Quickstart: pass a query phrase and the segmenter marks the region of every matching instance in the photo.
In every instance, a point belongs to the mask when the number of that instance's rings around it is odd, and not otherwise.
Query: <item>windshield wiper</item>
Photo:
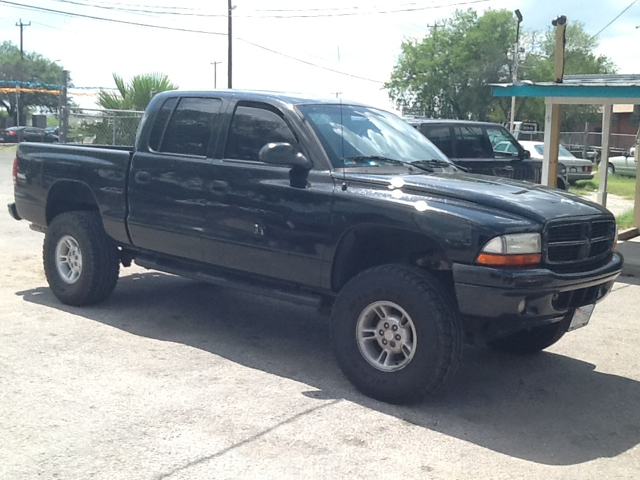
[[[443,160],[437,159],[429,159],[425,160],[418,160],[410,162],[410,165],[416,166],[420,168],[421,167],[455,167],[455,165],[449,162]]]
[[[358,156],[345,157],[341,158],[346,167],[345,161],[352,161],[356,164],[361,163],[367,166],[375,166],[379,163],[371,163],[367,161],[379,162],[380,164],[395,165],[401,165],[407,167],[411,166],[407,163],[399,160],[377,155],[362,155]]]

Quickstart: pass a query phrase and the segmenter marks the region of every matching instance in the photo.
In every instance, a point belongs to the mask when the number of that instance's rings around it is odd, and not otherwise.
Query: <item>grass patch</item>
[[[607,183],[607,192],[632,200],[635,198],[635,192],[636,178],[628,177],[617,175],[609,175]],[[569,188],[570,192],[583,195],[588,193],[597,191],[599,183],[599,172],[596,172],[593,180],[583,180],[577,181],[575,185]]]
[[[617,216],[616,217],[616,222],[619,229],[625,229],[633,227],[633,210],[631,209]]]

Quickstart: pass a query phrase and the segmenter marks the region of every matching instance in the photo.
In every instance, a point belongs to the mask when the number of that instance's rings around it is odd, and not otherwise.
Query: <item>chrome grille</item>
[[[612,249],[615,236],[615,220],[598,218],[589,220],[554,222],[549,224],[544,235],[543,244],[544,259],[546,264],[558,271],[570,271],[574,268],[592,264],[593,268],[597,268],[599,263],[605,264]]]

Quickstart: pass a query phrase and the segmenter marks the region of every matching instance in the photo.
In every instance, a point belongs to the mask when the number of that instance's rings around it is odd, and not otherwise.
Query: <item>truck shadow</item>
[[[95,307],[77,308],[62,305],[45,286],[17,293],[24,300],[71,313],[141,336],[165,341],[178,342],[206,351],[242,365],[307,384],[314,389],[304,393],[309,397],[325,399],[344,399],[401,419],[412,424],[464,440],[503,454],[547,465],[572,465],[604,457],[614,457],[636,446],[640,440],[640,381],[595,371],[595,365],[561,355],[547,352],[527,358],[498,354],[481,347],[467,347],[457,374],[442,392],[418,405],[396,406],[381,403],[359,394],[340,374],[329,348],[327,321],[313,310],[228,289],[222,289],[161,273],[150,272],[122,276],[114,295],[105,303]]]

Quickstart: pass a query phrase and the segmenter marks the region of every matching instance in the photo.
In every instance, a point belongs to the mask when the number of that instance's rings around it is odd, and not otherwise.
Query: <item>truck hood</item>
[[[344,178],[341,174],[340,179],[349,183],[353,182],[382,185],[389,189],[400,189],[408,193],[462,200],[508,212],[532,220],[543,223],[551,219],[579,216],[589,216],[606,214],[611,215],[605,208],[568,192],[535,184],[500,178],[462,173],[444,173],[392,175],[345,172]]]

